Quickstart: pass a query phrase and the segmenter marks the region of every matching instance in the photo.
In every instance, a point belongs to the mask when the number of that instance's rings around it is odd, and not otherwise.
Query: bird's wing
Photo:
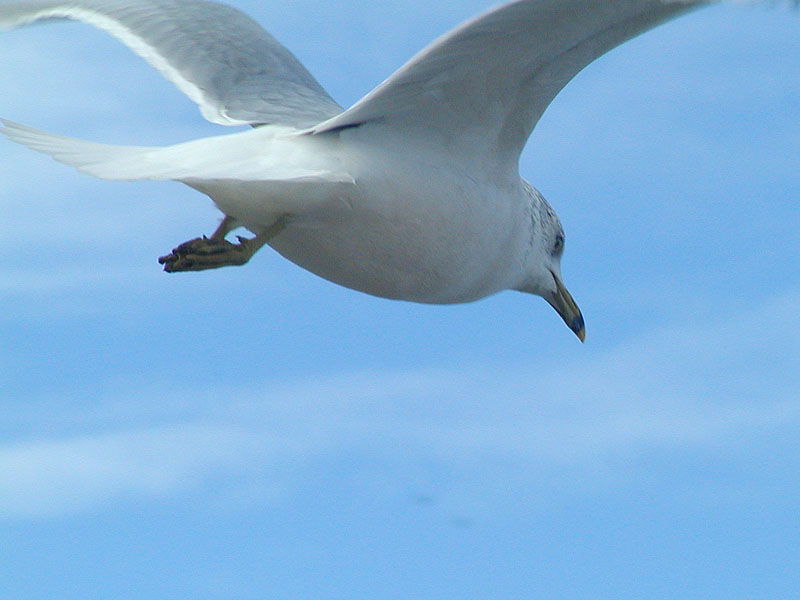
[[[533,128],[553,98],[579,71],[599,56],[640,33],[705,2],[662,0],[520,0],[504,4],[474,18],[436,40],[348,110],[312,129],[315,133],[340,129],[378,120],[406,131],[421,128],[425,135],[437,136],[466,157],[478,153],[484,161],[489,155],[500,169],[516,168],[518,157]]]
[[[292,54],[253,20],[233,8],[212,2],[183,0],[91,0],[65,1],[35,0],[19,2],[2,0],[0,4],[0,30],[46,19],[68,19],[81,21],[104,30],[119,39],[148,62],[199,106],[203,116],[211,122],[227,125],[277,123],[299,127],[308,127],[341,112],[341,108]]]

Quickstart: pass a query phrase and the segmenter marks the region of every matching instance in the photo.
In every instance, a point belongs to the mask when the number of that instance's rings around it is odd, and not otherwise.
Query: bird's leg
[[[159,263],[164,265],[165,272],[197,271],[229,266],[236,266],[245,264],[264,245],[284,228],[287,221],[286,217],[280,217],[273,224],[253,238],[244,238],[237,235],[238,243],[234,244],[225,239],[225,235],[235,228],[234,220],[227,215],[215,232],[209,237],[196,238],[186,242],[173,249],[171,254],[158,258]]]
[[[227,234],[231,231],[237,227],[235,220],[231,216],[226,215],[220,224],[210,237],[210,239],[224,239]]]

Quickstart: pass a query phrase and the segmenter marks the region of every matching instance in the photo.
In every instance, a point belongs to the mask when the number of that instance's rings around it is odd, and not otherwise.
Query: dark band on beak
[[[583,343],[585,338],[585,329],[584,320],[580,310],[572,297],[556,274],[552,273],[556,287],[556,291],[550,296],[545,298],[562,318],[566,324]]]

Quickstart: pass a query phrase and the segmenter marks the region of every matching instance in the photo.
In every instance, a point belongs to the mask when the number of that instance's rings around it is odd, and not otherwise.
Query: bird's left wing
[[[226,5],[200,0],[41,0],[14,1],[0,0],[0,31],[40,20],[65,19],[81,21],[106,31],[121,41],[147,61],[198,105],[204,117],[213,122],[225,125],[272,123],[301,127],[308,127],[341,112],[341,108],[292,54],[257,23],[239,11]]]
[[[629,39],[673,17],[707,2],[675,0],[517,0],[489,10],[436,40],[348,110],[314,128],[314,132],[330,131],[377,120],[405,129],[421,128],[425,135],[438,135],[465,156],[476,153],[483,157],[491,156],[500,169],[516,168],[518,157],[533,128],[553,98],[577,73],[596,58]]]

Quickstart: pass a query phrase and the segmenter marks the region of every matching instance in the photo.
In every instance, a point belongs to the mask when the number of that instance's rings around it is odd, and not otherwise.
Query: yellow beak
[[[553,272],[553,276],[556,286],[556,292],[550,296],[545,298],[561,317],[569,328],[574,332],[582,343],[585,339],[585,329],[584,320],[580,310],[574,300],[557,275]]]

